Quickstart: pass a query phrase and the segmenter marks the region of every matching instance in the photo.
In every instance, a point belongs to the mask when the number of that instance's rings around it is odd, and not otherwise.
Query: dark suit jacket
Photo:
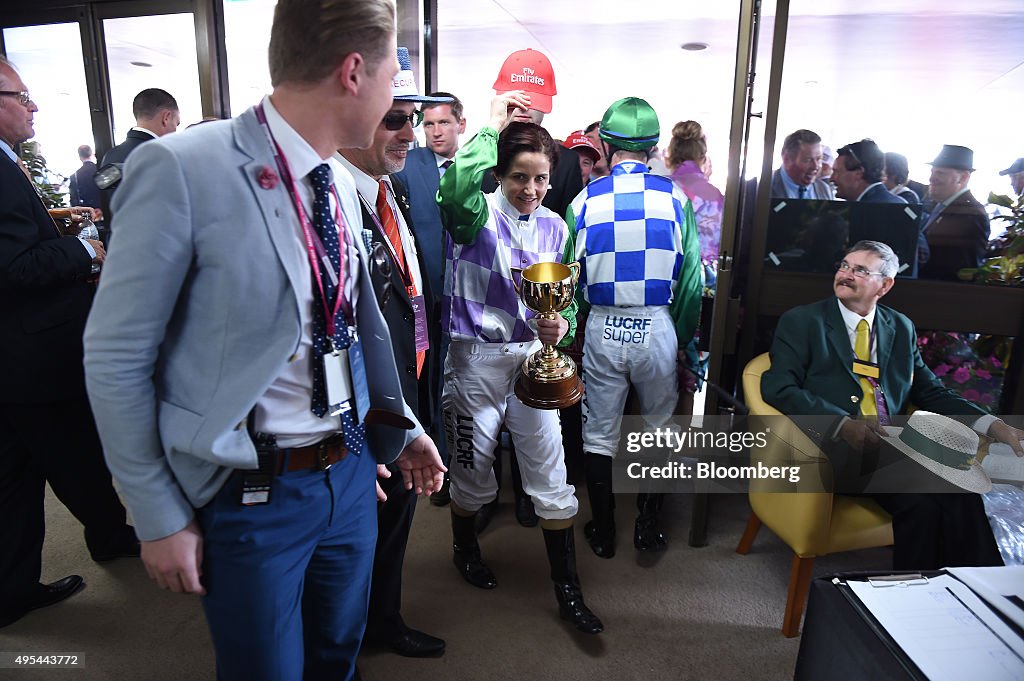
[[[761,386],[762,396],[767,402],[787,415],[857,416],[862,391],[858,378],[852,371],[854,355],[837,301],[835,297],[791,309],[779,319],[771,349],[771,368],[762,375]],[[923,361],[917,346],[917,335],[911,320],[890,308],[880,305],[876,307],[877,351],[881,372],[879,380],[889,414],[905,413],[910,403],[921,409],[947,415],[983,415],[984,411],[944,386]]]
[[[901,196],[893,195],[883,184],[875,184],[860,198],[860,202],[869,203],[908,204],[907,200]],[[918,264],[929,260],[929,247],[924,234],[923,223],[918,233],[917,256],[903,275],[911,277],[918,277]],[[919,203],[912,190],[904,190],[915,197],[914,203]],[[916,213],[920,214],[920,210],[915,208]]]
[[[905,204],[905,200],[892,194],[883,184],[873,184],[859,200],[861,202],[872,203]]]
[[[31,184],[16,164],[0,151],[0,298],[4,319],[0,327],[0,367],[4,388],[0,393],[0,404],[36,404],[84,397],[82,334],[91,303],[92,287],[84,281],[90,274],[91,257],[77,237],[61,237]]]
[[[87,160],[70,178],[70,205],[75,206],[87,206],[95,208],[101,208],[100,191],[94,180],[97,170],[96,163]]]
[[[415,318],[410,298],[397,264],[392,257],[390,281],[392,285],[389,300],[382,312],[389,329],[397,367],[405,401],[416,415],[425,430],[430,431],[434,412],[432,392],[430,388],[432,373],[436,368],[432,360],[436,353],[427,351],[423,372],[418,380],[416,375]],[[421,272],[426,271],[408,206],[409,202],[407,189],[392,175],[392,182],[399,207],[417,246],[419,265]],[[425,279],[423,293],[427,314],[427,324],[431,349],[439,342],[439,323],[433,313],[434,307],[430,281]],[[372,243],[381,243],[391,259],[386,236],[381,231],[365,206],[360,202],[363,218],[363,229],[372,232]],[[370,255],[370,270],[373,287],[379,296],[386,280]]]
[[[985,257],[990,231],[989,219],[983,207],[968,190],[933,218],[926,226],[925,233],[931,254],[929,260],[921,268],[921,278],[957,280],[957,271],[962,268],[978,267]]]
[[[155,139],[151,134],[133,129],[128,132],[124,142],[110,149],[103,157],[99,166],[101,170],[112,164],[124,164],[128,157],[137,147],[145,142]],[[100,191],[101,200],[105,221],[108,229],[112,228],[113,215],[111,209],[110,203],[117,188],[117,184],[114,187]]]
[[[905,200],[909,204],[921,204],[921,197],[912,189],[908,185],[896,195]]]
[[[816,179],[808,188],[808,194],[807,199],[828,200],[835,200],[835,195],[832,186],[824,180]],[[780,173],[786,172],[782,168],[778,168],[773,172],[771,185],[773,198],[787,198],[785,186]]]
[[[411,224],[415,225],[417,242],[420,248],[421,261],[426,265],[425,273],[430,282],[432,291],[439,293],[443,290],[443,278],[445,265],[444,232],[436,199],[440,177],[434,153],[428,147],[420,147],[409,151],[404,169],[395,175],[408,190],[410,207]]]
[[[579,157],[577,153],[560,145],[556,145],[558,153],[558,160],[550,181],[551,186],[542,202],[544,206],[557,213],[564,218],[569,205],[583,189],[582,177],[579,164]],[[486,172],[482,184],[482,192],[487,193],[493,192],[498,186],[492,172]]]

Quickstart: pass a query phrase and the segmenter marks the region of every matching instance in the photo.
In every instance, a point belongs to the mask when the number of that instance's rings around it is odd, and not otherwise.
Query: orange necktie
[[[396,254],[397,264],[406,280],[412,281],[412,276],[408,269],[402,240],[396,216],[387,199],[388,188],[386,182],[380,179],[376,204],[377,212],[382,224],[385,233],[392,246],[392,250]],[[417,351],[416,357],[417,373],[417,379],[421,375],[425,360],[425,351]],[[408,288],[410,300],[418,295],[416,286],[414,281]]]

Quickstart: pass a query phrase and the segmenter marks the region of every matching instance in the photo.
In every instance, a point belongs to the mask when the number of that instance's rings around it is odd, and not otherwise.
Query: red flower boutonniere
[[[279,181],[279,177],[275,171],[269,166],[263,166],[258,173],[258,182],[261,187],[268,190],[275,188]]]

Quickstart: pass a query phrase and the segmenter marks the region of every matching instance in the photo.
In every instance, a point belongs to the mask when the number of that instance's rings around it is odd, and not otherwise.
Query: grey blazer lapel
[[[284,182],[280,175],[269,143],[252,109],[248,109],[234,121],[235,140],[240,150],[252,159],[241,166],[242,174],[254,195],[258,208],[262,215],[266,232],[294,291],[297,308],[301,320],[300,292],[311,285],[303,260],[307,256],[291,225],[295,210]],[[272,188],[264,188],[260,183],[260,176],[268,169],[279,179]]]

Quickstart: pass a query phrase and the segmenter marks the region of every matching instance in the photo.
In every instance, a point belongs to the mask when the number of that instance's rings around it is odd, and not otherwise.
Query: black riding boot
[[[635,523],[634,544],[637,550],[644,551],[659,551],[667,548],[667,539],[657,528],[658,515],[663,503],[664,495],[660,493],[638,493],[637,498],[638,515]]]
[[[466,581],[479,588],[486,589],[494,589],[497,585],[494,575],[482,560],[475,529],[475,514],[466,516],[456,514],[453,509],[451,516],[453,539],[454,563],[459,572]]]
[[[614,496],[612,490],[612,457],[586,453],[584,461],[588,494],[592,511],[592,520],[585,525],[584,533],[590,547],[598,557],[610,559],[615,555],[615,540],[616,528],[614,514]]]
[[[599,618],[591,612],[584,602],[576,566],[573,527],[557,530],[543,529],[543,533],[561,619],[572,622],[579,631],[590,634],[600,633],[604,627]]]

